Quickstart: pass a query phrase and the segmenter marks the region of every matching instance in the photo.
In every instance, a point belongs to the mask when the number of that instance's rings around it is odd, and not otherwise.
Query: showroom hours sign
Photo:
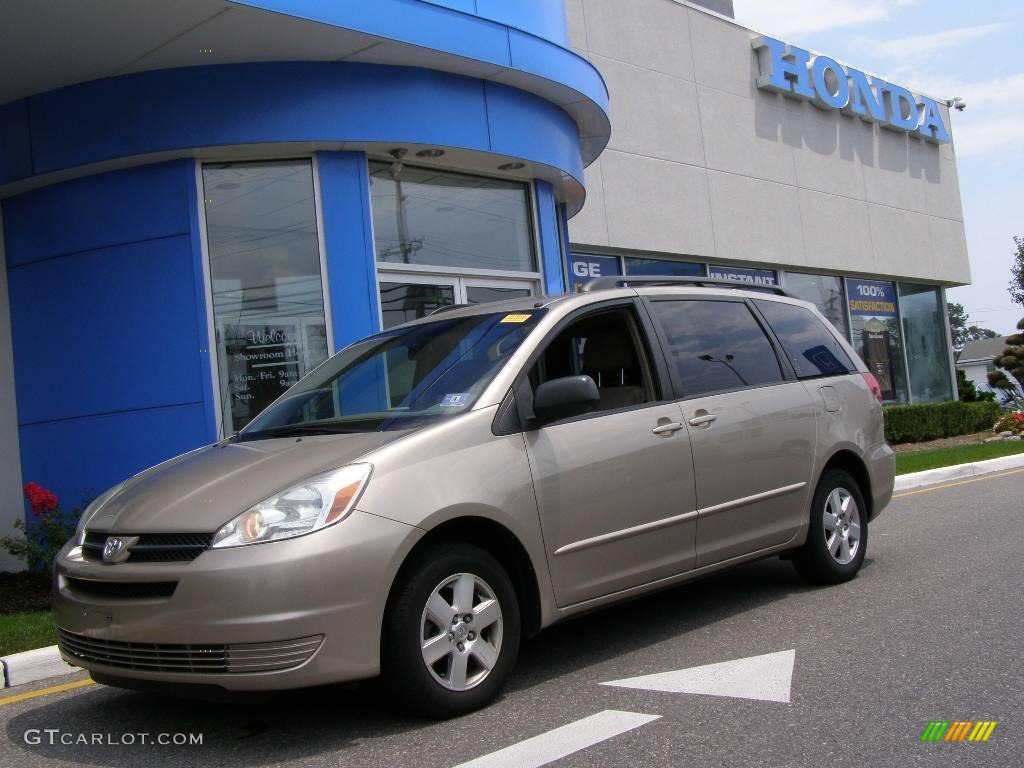
[[[301,367],[298,328],[292,324],[227,324],[221,325],[218,330],[225,359],[223,369],[227,374],[225,393],[227,410],[231,412],[231,428],[239,430],[299,379]]]

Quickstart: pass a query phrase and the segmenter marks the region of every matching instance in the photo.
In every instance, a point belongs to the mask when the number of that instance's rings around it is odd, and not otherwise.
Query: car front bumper
[[[54,572],[54,618],[59,631],[62,656],[71,663],[108,678],[219,686],[232,690],[266,690],[296,688],[375,676],[380,670],[380,631],[388,593],[402,561],[424,532],[414,527],[357,511],[342,522],[324,530],[283,541],[232,548],[206,550],[191,562],[106,564],[83,559],[81,549],[70,542],[57,556]],[[155,597],[153,591],[170,590],[172,595]]]

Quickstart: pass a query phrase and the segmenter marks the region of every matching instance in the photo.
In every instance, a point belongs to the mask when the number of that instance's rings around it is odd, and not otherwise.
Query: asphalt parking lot
[[[180,766],[204,764],[228,766],[476,766],[709,766],[1020,765],[1024,738],[1024,673],[1021,610],[1024,470],[902,494],[871,528],[865,568],[854,582],[831,588],[805,588],[786,561],[767,560],[557,626],[524,645],[517,672],[504,696],[491,708],[448,723],[423,722],[395,715],[375,685],[365,683],[283,694],[262,700],[239,698],[217,703],[175,699],[90,685],[5,703],[0,696],[0,766]],[[988,742],[920,742],[929,721],[984,721],[997,721]],[[161,734],[201,734],[202,744],[158,744]],[[82,679],[78,675],[6,692],[19,695]],[[708,672],[691,668],[726,663]]]

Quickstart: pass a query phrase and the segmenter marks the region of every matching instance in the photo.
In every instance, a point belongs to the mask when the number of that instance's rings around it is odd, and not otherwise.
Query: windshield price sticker
[[[501,323],[506,323],[519,324],[527,322],[533,317],[529,314],[522,313],[520,314],[509,314],[502,318]]]

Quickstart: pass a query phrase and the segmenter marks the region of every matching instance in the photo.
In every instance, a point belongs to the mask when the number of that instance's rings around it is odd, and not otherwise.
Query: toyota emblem
[[[108,563],[116,563],[125,560],[129,554],[126,543],[121,537],[108,537],[104,545],[102,555],[103,562]]]

